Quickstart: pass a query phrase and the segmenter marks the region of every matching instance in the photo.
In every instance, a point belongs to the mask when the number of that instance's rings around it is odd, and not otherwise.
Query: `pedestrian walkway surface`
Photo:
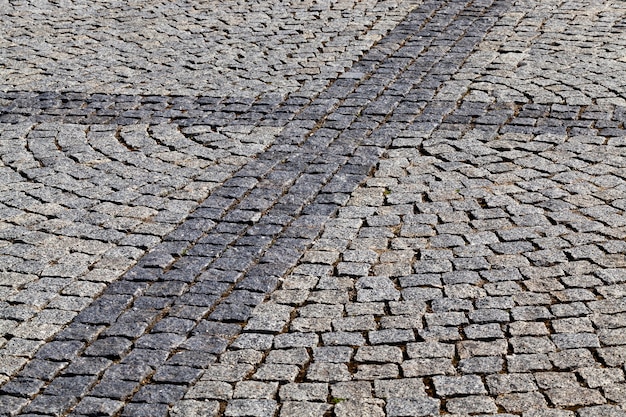
[[[615,0],[226,0],[218,2],[187,0],[84,1],[0,0],[0,416],[419,416],[626,417],[626,2]]]

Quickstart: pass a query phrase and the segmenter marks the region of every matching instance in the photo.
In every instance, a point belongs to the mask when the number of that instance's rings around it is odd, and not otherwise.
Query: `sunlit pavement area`
[[[268,0],[260,1],[138,0],[131,2],[68,0],[0,0],[0,416],[231,416],[375,416],[625,417],[626,407],[626,2],[618,0]]]

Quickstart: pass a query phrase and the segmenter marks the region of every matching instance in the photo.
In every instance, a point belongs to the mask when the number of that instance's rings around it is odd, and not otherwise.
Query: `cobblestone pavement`
[[[618,0],[224,1],[49,2],[0,0],[0,394],[0,416],[423,416],[626,417],[626,31],[626,3]]]

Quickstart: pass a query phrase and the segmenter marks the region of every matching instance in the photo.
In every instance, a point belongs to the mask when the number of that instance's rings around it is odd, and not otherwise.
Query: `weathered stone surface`
[[[104,1],[63,3],[28,1],[0,3],[4,71],[0,91],[0,415],[78,415],[377,416],[478,415],[580,417],[623,415],[626,312],[626,161],[623,33],[626,3],[578,0],[456,2],[431,0],[231,1],[210,4],[140,0],[117,8]]]

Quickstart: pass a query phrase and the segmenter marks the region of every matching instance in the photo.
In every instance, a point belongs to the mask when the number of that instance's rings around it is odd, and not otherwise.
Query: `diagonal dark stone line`
[[[13,399],[11,386],[28,378],[32,385],[29,405],[18,399],[4,401],[2,412],[64,415],[76,405],[72,415],[89,414],[99,399],[107,398],[113,411],[124,407],[123,415],[165,415],[170,404],[183,397],[186,388],[200,377],[203,369],[216,358],[241,331],[253,308],[272,292],[322,230],[325,222],[347,201],[351,192],[366,178],[384,152],[401,132],[431,132],[456,105],[455,101],[433,104],[427,102],[463,62],[505,9],[507,3],[429,1],[419,7],[337,81],[293,117],[276,143],[215,190],[182,224],[116,282],[110,284],[102,296],[80,313],[64,331],[37,353],[37,359],[1,390]]]

